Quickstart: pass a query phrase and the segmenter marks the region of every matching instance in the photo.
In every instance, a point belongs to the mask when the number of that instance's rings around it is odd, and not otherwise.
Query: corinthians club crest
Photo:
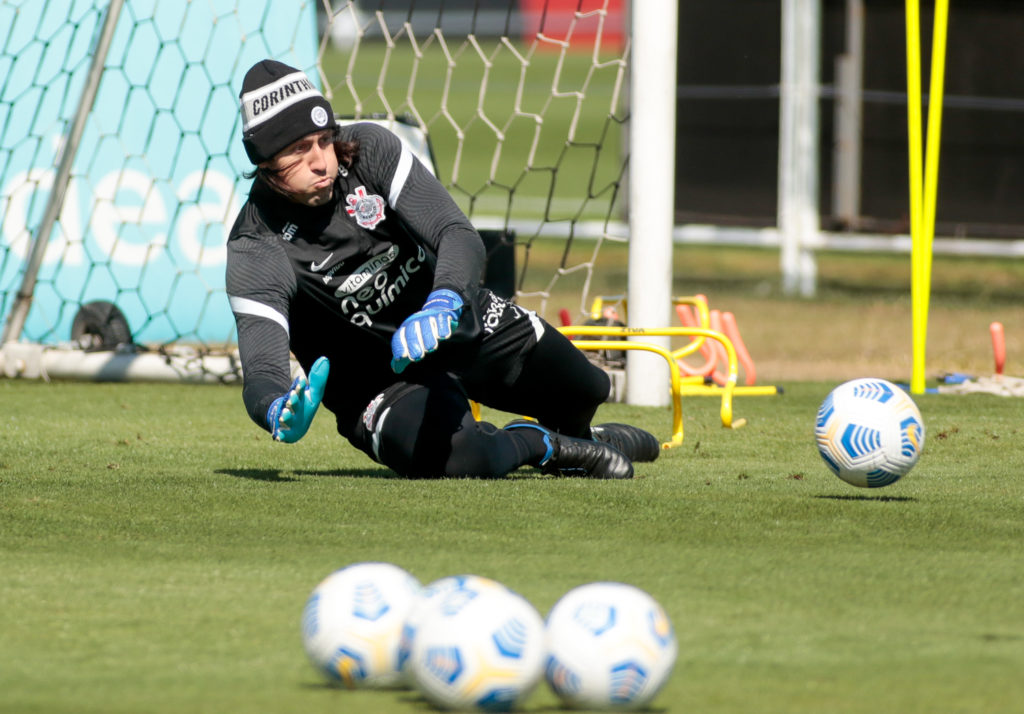
[[[368,195],[364,186],[359,186],[354,189],[354,193],[346,196],[346,212],[355,218],[359,226],[372,230],[380,221],[384,220],[384,200],[379,195]]]

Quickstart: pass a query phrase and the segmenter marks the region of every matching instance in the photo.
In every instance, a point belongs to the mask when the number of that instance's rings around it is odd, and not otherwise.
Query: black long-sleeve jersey
[[[452,344],[473,339],[480,330],[481,279],[485,253],[481,238],[441,184],[391,132],[375,124],[361,123],[341,128],[341,141],[358,141],[359,151],[351,166],[342,166],[334,185],[334,199],[324,206],[310,207],[289,200],[257,177],[229,236],[227,248],[226,290],[236,321],[244,383],[242,400],[253,421],[267,430],[266,413],[273,400],[287,392],[291,382],[289,349],[307,372],[318,357],[327,355],[332,366],[323,405],[337,415],[339,431],[346,436],[371,399],[399,378],[390,370],[391,336],[404,319],[421,308],[431,290],[445,288],[457,292],[466,304]],[[434,356],[409,368],[414,372],[432,360]]]

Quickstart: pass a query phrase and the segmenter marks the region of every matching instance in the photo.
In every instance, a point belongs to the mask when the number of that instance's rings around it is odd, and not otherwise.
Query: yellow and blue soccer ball
[[[434,609],[443,606],[452,609],[462,598],[473,597],[482,588],[491,588],[502,589],[506,587],[497,581],[475,575],[452,575],[430,582],[420,590],[406,617],[399,645],[398,666],[407,685],[412,688],[415,684],[410,669],[407,665],[411,652],[412,644],[419,628]],[[445,599],[451,597],[446,603]]]
[[[382,562],[363,562],[350,565],[331,573],[318,584],[309,596],[302,615],[302,638],[305,650],[313,665],[330,681],[352,688],[392,688],[404,685],[399,670],[399,649],[404,622],[421,589],[421,583],[407,571],[394,564]]]
[[[417,690],[432,704],[440,709],[506,711],[516,708],[535,688],[542,678],[544,655],[544,623],[539,613],[526,599],[496,581],[479,576],[457,576],[427,587],[428,592],[410,619],[405,638],[404,671]]]
[[[551,610],[546,621],[547,657],[545,667],[545,680],[566,707],[596,710],[628,710],[646,707],[669,679],[677,657],[678,647],[673,625],[660,604],[648,593],[632,585],[619,582],[595,582],[576,587],[564,595]]]
[[[815,437],[820,455],[833,474],[854,486],[872,488],[890,485],[906,475],[918,461],[925,443],[925,426],[917,406],[905,390],[887,380],[875,378],[862,378],[846,382],[834,388],[819,407],[815,425]]]

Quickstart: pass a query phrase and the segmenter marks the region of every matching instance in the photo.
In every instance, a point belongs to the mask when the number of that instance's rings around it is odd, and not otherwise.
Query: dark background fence
[[[775,225],[777,193],[781,3],[776,0],[682,1],[679,7],[679,32],[677,140],[677,221],[762,226]],[[951,3],[938,196],[937,234],[977,237],[1024,237],[1024,3],[1017,0],[973,0]],[[832,204],[835,131],[836,57],[845,51],[846,0],[825,0],[821,53],[821,122],[820,207],[823,228],[907,233],[908,187],[905,12],[904,0],[869,0],[865,1],[860,210],[854,220],[840,219]],[[921,2],[923,92],[928,92],[933,3]]]

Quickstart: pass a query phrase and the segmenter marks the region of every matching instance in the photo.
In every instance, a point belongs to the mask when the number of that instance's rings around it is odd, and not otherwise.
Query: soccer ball
[[[565,594],[553,607],[546,621],[547,661],[545,667],[545,679],[557,696],[569,707],[596,709],[635,709],[643,707],[651,701],[669,678],[677,657],[677,643],[671,621],[656,600],[646,592],[632,585],[616,582],[596,582],[577,587]]]
[[[457,576],[456,579],[436,584],[440,588],[415,615],[405,667],[416,689],[433,705],[442,709],[510,710],[523,701],[535,688],[542,677],[544,654],[544,623],[538,612],[526,599],[495,581],[477,576]]]
[[[305,650],[313,665],[332,682],[340,682],[350,688],[391,688],[403,684],[398,667],[398,650],[404,621],[421,588],[420,581],[397,565],[381,562],[366,562],[354,564],[333,572],[317,585],[307,600],[302,617],[302,637]]]
[[[925,428],[920,412],[911,398],[903,389],[883,379],[863,378],[846,382],[835,388],[824,400],[817,413],[815,435],[819,451],[826,464],[835,475],[854,486],[874,488],[889,485],[908,473],[918,460],[925,443]]]
[[[422,588],[417,595],[406,617],[401,634],[398,657],[398,667],[409,686],[415,686],[410,670],[407,665],[416,632],[432,610],[440,606],[445,602],[445,598],[451,594],[453,598],[446,607],[450,608],[461,598],[468,597],[480,589],[506,587],[496,581],[476,575],[455,575],[445,577],[430,583]]]

